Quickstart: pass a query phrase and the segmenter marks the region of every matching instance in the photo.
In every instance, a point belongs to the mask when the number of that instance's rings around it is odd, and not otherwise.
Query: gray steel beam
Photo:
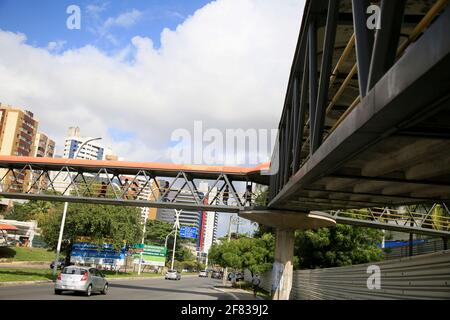
[[[296,170],[296,156],[298,152],[299,146],[297,142],[298,131],[303,130],[303,126],[299,124],[300,118],[300,98],[299,100],[300,90],[299,79],[298,76],[294,79],[293,86],[292,100],[293,116],[293,134],[292,149],[293,153],[292,154],[292,169],[291,176],[295,174]]]
[[[227,212],[232,213],[239,212],[243,207],[236,206],[212,205],[189,203],[165,202],[159,202],[140,200],[126,200],[103,198],[76,197],[72,196],[64,196],[41,194],[6,193],[1,191],[0,196],[11,199],[17,199],[38,200],[51,201],[64,202],[83,203],[126,206],[139,207],[166,208],[170,209],[198,211],[199,210],[219,212]]]
[[[420,234],[434,236],[449,236],[450,232],[446,231],[440,231],[438,230],[406,226],[379,222],[377,221],[365,220],[350,218],[337,216],[333,216],[338,224],[344,224],[356,226],[374,228],[388,230],[396,231],[400,232]]]
[[[367,28],[367,18],[366,11],[370,4],[370,0],[352,0],[352,4],[354,28],[356,41],[355,46],[356,46],[357,60],[358,71],[359,89],[361,97],[366,97],[369,71],[373,47],[373,32]]]
[[[310,132],[310,136],[312,135],[315,128],[316,100],[317,102],[317,31],[315,22],[314,20],[309,23],[308,38],[308,42],[309,74],[309,102]],[[310,138],[310,144],[311,146],[310,151],[311,155],[313,153],[312,140]]]
[[[285,185],[286,184],[291,174],[290,166],[292,147],[291,149],[292,131],[292,111],[291,113],[292,108],[288,108],[286,111],[286,116],[285,120],[286,124],[285,123],[286,128],[285,149],[285,161],[284,165],[285,167],[284,171],[284,175],[283,179]]]
[[[405,7],[406,0],[383,0],[381,6],[381,29],[377,30],[375,36],[375,40],[372,55],[368,79],[368,83],[367,92],[371,90],[381,77],[391,68],[395,61],[399,41]]]
[[[298,171],[300,167],[301,153],[303,145],[303,135],[305,123],[305,119],[308,101],[307,99],[308,95],[309,81],[309,66],[308,59],[309,55],[307,52],[304,62],[304,67],[302,81],[300,95],[299,108],[299,112],[298,129],[296,137],[296,151],[294,155],[294,175]]]
[[[325,33],[320,74],[320,78],[318,90],[318,95],[315,114],[314,117],[314,129],[311,136],[311,152],[315,152],[319,147],[322,141],[324,125],[325,121],[326,105],[328,102],[328,95],[332,64],[336,34],[340,0],[329,0],[328,12]]]

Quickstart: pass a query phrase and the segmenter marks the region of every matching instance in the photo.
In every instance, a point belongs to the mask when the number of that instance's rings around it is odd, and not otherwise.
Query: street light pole
[[[174,226],[175,228],[174,242],[173,246],[172,259],[171,266],[171,270],[173,270],[174,266],[175,252],[178,229],[179,225],[179,217],[182,210],[177,211],[175,208],[175,216],[176,214],[175,220],[176,218]]]
[[[144,219],[143,234],[141,243],[145,248],[144,243],[146,230],[147,214]],[[143,253],[141,250],[140,255],[140,256],[138,268],[138,275],[142,274],[141,273],[141,269],[142,257]]]
[[[62,217],[61,224],[58,241],[57,247],[56,258],[53,269],[53,275],[56,275],[57,271],[58,264],[61,246],[64,228],[65,221],[68,207],[68,202],[65,202],[64,205],[63,215]],[[97,138],[93,138],[88,140],[81,144],[81,145],[78,149],[73,159],[77,159],[79,153],[84,146],[89,142],[102,139],[101,137]]]
[[[167,246],[168,238],[174,231],[173,229],[166,237],[165,242],[165,246],[164,246],[167,250]]]
[[[57,271],[59,258],[62,240],[66,216],[68,206],[68,202],[65,202],[64,205],[63,214],[61,222],[60,230],[57,247],[56,257],[53,268],[53,275],[56,275]]]
[[[231,238],[231,232],[232,220],[233,216],[231,214],[230,217],[228,232],[228,242],[230,242]],[[222,281],[223,285],[226,285],[226,283],[228,276],[228,267],[225,267],[225,268]]]

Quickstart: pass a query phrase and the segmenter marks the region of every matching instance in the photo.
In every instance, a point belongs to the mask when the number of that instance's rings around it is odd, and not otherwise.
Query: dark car
[[[228,280],[231,281],[232,275],[233,274],[237,275],[236,276],[236,281],[239,281],[244,280],[244,274],[241,272],[233,272],[228,275]]]
[[[65,263],[65,259],[59,259],[57,265],[57,269],[61,269],[65,267],[66,266]],[[54,268],[54,262],[55,264],[54,260],[50,265],[51,270],[52,269]]]

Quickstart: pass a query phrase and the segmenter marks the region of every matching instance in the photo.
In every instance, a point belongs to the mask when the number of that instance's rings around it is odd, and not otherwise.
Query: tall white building
[[[83,137],[81,136],[79,127],[70,127],[68,131],[68,135],[65,139],[65,143],[64,147],[63,156],[65,158],[74,158],[80,146],[85,142],[91,139],[91,137]],[[94,160],[105,160],[107,156],[112,155],[111,149],[104,147],[98,140],[87,143],[79,152],[77,159]]]
[[[202,230],[201,231],[201,236],[200,249],[201,253],[206,255],[214,242],[216,241],[217,237],[218,213],[211,211],[204,211],[203,214],[201,226]],[[207,194],[210,188],[207,182],[203,182],[199,184],[199,191],[205,194]],[[208,195],[208,199],[214,199],[217,194],[217,187],[211,189]]]
[[[84,145],[82,149],[78,152],[78,150],[84,142],[91,139],[91,137],[82,137],[80,131],[80,127],[69,127],[68,134],[65,140],[63,154],[63,158],[67,158],[74,159],[76,154],[78,153],[77,159],[92,160],[109,160],[109,157],[113,156],[111,149],[105,147],[98,141],[92,141]],[[66,172],[59,173],[57,172],[52,172],[51,176],[55,190],[62,193],[64,192],[68,193],[72,192],[71,181],[70,175]]]

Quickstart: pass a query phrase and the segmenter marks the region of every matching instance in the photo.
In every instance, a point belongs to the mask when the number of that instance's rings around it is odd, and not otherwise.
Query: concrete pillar
[[[294,230],[277,228],[276,232],[275,255],[274,264],[272,274],[272,291],[274,300],[289,300],[290,294],[292,288],[293,274],[293,263],[294,243],[295,239],[294,234]]]

